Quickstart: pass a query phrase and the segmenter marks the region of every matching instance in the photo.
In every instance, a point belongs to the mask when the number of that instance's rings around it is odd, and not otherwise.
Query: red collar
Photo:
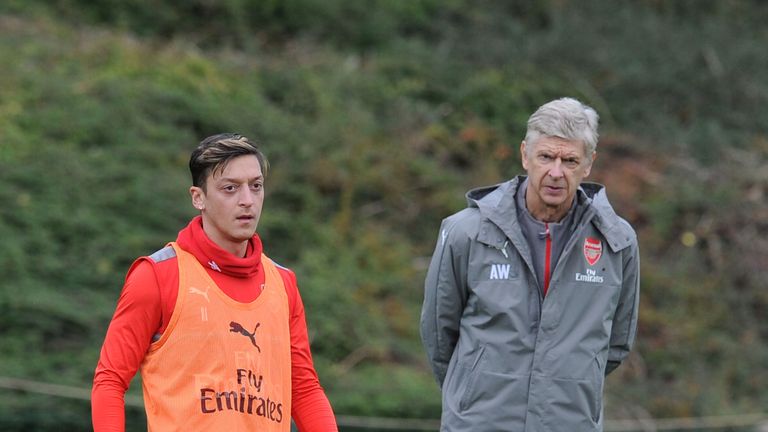
[[[177,238],[177,242],[181,248],[193,254],[203,266],[231,276],[243,278],[251,277],[260,271],[262,250],[262,243],[257,233],[248,242],[245,257],[240,258],[223,249],[213,242],[205,233],[203,229],[201,216],[197,216],[191,220],[187,227],[180,231]]]

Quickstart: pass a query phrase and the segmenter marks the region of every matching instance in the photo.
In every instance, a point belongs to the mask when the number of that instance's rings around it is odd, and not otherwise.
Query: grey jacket
[[[585,183],[576,198],[585,209],[553,272],[548,293],[544,301],[534,272],[530,250],[518,224],[514,197],[522,176],[498,185],[468,192],[468,207],[444,220],[425,283],[425,295],[421,317],[421,336],[436,378],[442,389],[442,431],[557,431],[570,432],[602,430],[602,398],[604,377],[626,358],[633,342],[637,323],[639,292],[639,263],[638,246],[634,230],[614,212],[601,185]]]

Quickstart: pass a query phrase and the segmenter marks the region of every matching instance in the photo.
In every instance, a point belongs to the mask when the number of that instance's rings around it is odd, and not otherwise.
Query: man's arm
[[[632,346],[635,336],[637,327],[639,304],[640,278],[639,247],[635,241],[624,253],[623,280],[619,301],[614,317],[610,341],[610,346],[606,371],[606,375],[615,370],[628,355]]]
[[[161,320],[161,310],[157,280],[152,264],[147,261],[138,261],[129,272],[104,341],[94,377],[91,399],[94,432],[123,432],[125,428],[125,409],[124,396],[144,357]]]
[[[424,288],[425,292],[420,321],[420,332],[422,341],[435,377],[441,388],[447,372],[448,364],[458,340],[460,319],[467,299],[466,276],[466,259],[468,242],[453,231],[453,224],[445,220],[441,227],[437,244],[426,276]]]
[[[303,303],[298,290],[295,274],[288,269],[278,268],[283,280],[288,297],[290,318],[291,358],[292,384],[292,417],[300,432],[332,432],[338,430],[334,413],[331,406],[319,381],[313,362],[310,347]]]

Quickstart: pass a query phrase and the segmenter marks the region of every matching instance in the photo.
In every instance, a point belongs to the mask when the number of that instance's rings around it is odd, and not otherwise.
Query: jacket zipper
[[[582,222],[576,227],[571,230],[570,234],[570,238],[566,244],[560,256],[560,260],[565,262],[570,254],[577,240],[581,235],[585,228],[593,220],[594,210],[588,209],[582,216]],[[553,272],[550,276],[556,276]],[[553,270],[556,270],[560,267],[557,267]],[[557,274],[562,273],[562,270]]]
[[[551,234],[548,223],[545,223],[545,252],[544,275],[543,296],[546,297],[549,286],[550,281],[551,269],[551,255],[552,243]]]

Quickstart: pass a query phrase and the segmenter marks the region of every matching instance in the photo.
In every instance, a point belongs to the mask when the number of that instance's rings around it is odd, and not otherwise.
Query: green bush
[[[641,318],[637,350],[609,382],[607,416],[632,415],[635,404],[660,417],[758,411],[766,406],[766,311],[765,173],[767,118],[757,114],[768,98],[764,81],[767,5],[753,1],[597,1],[335,1],[107,2],[12,0],[0,4],[0,135],[0,268],[4,276],[0,289],[0,368],[10,376],[89,387],[101,343],[129,264],[172,239],[194,213],[187,197],[189,152],[203,136],[235,130],[260,140],[272,164],[260,232],[271,257],[296,271],[307,312],[314,354],[322,381],[339,415],[437,417],[440,400],[418,339],[417,326],[425,272],[441,219],[464,206],[463,193],[470,187],[499,182],[521,171],[518,151],[528,115],[542,102],[565,94],[579,97],[597,108],[602,118],[600,155],[594,171],[612,175],[608,188],[639,231],[643,266]],[[87,403],[0,389],[0,430],[81,430],[87,427]],[[141,411],[129,409],[130,423],[141,428]]]

